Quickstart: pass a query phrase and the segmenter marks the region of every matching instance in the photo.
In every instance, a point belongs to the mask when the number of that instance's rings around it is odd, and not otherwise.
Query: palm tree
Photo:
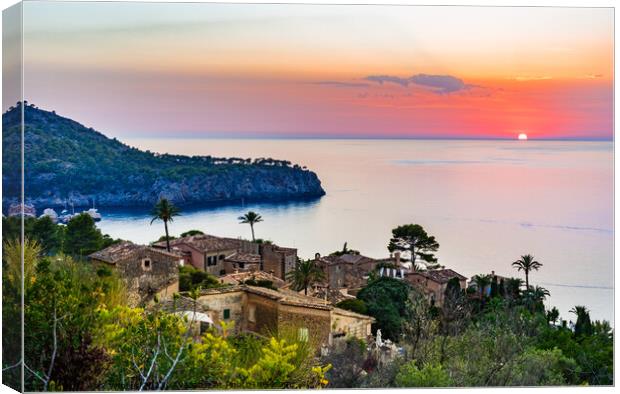
[[[484,297],[484,289],[491,284],[491,279],[490,275],[477,275],[473,277],[473,280],[475,284],[478,289],[480,296],[481,299],[485,298]]]
[[[525,275],[526,291],[529,291],[529,275],[530,271],[534,270],[538,270],[542,265],[542,264],[534,260],[534,256],[530,254],[525,254],[527,255],[522,255],[520,259],[512,263],[513,268],[514,266],[519,271],[524,271]]]
[[[532,296],[534,300],[542,302],[546,299],[546,297],[550,296],[550,292],[546,289],[542,287],[536,285],[532,292]]]
[[[263,220],[260,214],[257,213],[253,211],[249,211],[244,215],[239,217],[238,220],[240,220],[240,224],[250,224],[252,235],[252,240],[255,241],[254,227],[253,227],[255,223],[262,222]]]
[[[576,306],[569,311],[577,316],[577,320],[575,324],[574,329],[575,336],[586,335],[592,335],[593,329],[590,317],[589,310],[584,306]]]
[[[299,291],[303,289],[306,296],[307,294],[307,289],[311,284],[320,280],[325,276],[323,272],[314,260],[298,260],[294,269],[287,274],[289,281],[290,279],[295,290]]]
[[[546,313],[548,323],[550,323],[555,324],[559,317],[559,310],[555,307],[554,306],[551,310],[547,311],[547,315]]]
[[[526,292],[525,297],[526,305],[533,311],[539,310],[540,311],[544,311],[544,301],[546,297],[550,295],[550,292],[546,289],[537,285],[536,287],[530,289],[530,291]]]
[[[154,221],[158,220],[162,220],[164,222],[165,230],[166,241],[167,251],[170,251],[169,235],[168,226],[168,222],[172,222],[174,217],[180,216],[180,210],[165,198],[161,198],[155,205],[152,212],[151,226]]]
[[[519,278],[507,278],[504,282],[506,293],[510,295],[513,298],[518,298],[520,294],[520,290],[523,284],[523,280]]]

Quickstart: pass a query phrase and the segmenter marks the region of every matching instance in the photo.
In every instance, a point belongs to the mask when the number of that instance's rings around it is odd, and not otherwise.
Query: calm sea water
[[[256,226],[257,237],[273,240],[279,244],[298,248],[302,257],[309,258],[317,252],[325,254],[342,248],[344,242],[371,257],[386,257],[391,228],[401,224],[419,223],[441,243],[438,255],[440,263],[467,276],[494,271],[501,275],[520,276],[510,265],[524,253],[532,253],[545,266],[531,274],[531,283],[547,288],[552,294],[547,304],[557,306],[565,318],[574,318],[567,312],[575,305],[586,305],[595,319],[613,320],[613,144],[609,142],[367,140],[201,140],[142,139],[126,141],[141,149],[182,154],[246,157],[270,157],[289,160],[307,166],[319,175],[327,195],[317,201],[274,205],[250,204],[187,210],[171,224],[172,235],[194,228],[215,235],[250,238],[250,226],[238,224],[237,217],[249,210],[256,210],[265,220]],[[98,224],[103,231],[114,236],[142,243],[153,241],[164,233],[161,223],[149,224],[148,211],[101,210],[105,218]]]

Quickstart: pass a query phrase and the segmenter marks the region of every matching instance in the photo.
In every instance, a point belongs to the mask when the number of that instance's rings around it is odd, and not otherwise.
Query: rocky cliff
[[[71,202],[76,206],[88,206],[95,202],[97,206],[151,206],[162,196],[179,205],[232,202],[237,201],[283,201],[319,197],[325,194],[320,181],[314,172],[286,161],[267,158],[254,159],[220,158],[209,156],[187,156],[155,153],[136,149],[67,118],[26,104],[24,108],[25,128],[24,132],[25,186],[26,200],[39,208],[61,206]],[[3,114],[3,206],[18,200],[20,186],[20,105]]]

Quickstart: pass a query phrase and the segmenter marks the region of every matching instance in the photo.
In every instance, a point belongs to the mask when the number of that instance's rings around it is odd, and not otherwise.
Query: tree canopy
[[[392,237],[388,245],[389,252],[400,251],[409,253],[414,270],[418,258],[426,264],[432,264],[437,263],[437,259],[434,254],[438,249],[439,245],[434,236],[430,236],[420,224],[407,224],[396,227],[392,231]]]

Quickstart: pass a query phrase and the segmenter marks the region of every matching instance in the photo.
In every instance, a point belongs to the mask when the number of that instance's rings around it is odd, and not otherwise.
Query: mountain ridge
[[[74,206],[123,207],[151,206],[160,198],[167,198],[179,205],[226,203],[237,201],[287,201],[322,197],[325,192],[318,177],[314,172],[288,161],[268,158],[251,159],[161,154],[140,150],[68,118],[57,115],[54,111],[46,111],[24,102],[24,156],[25,200],[38,208],[63,206],[71,202]],[[21,102],[3,114],[3,206],[18,201],[20,186],[20,142]]]

